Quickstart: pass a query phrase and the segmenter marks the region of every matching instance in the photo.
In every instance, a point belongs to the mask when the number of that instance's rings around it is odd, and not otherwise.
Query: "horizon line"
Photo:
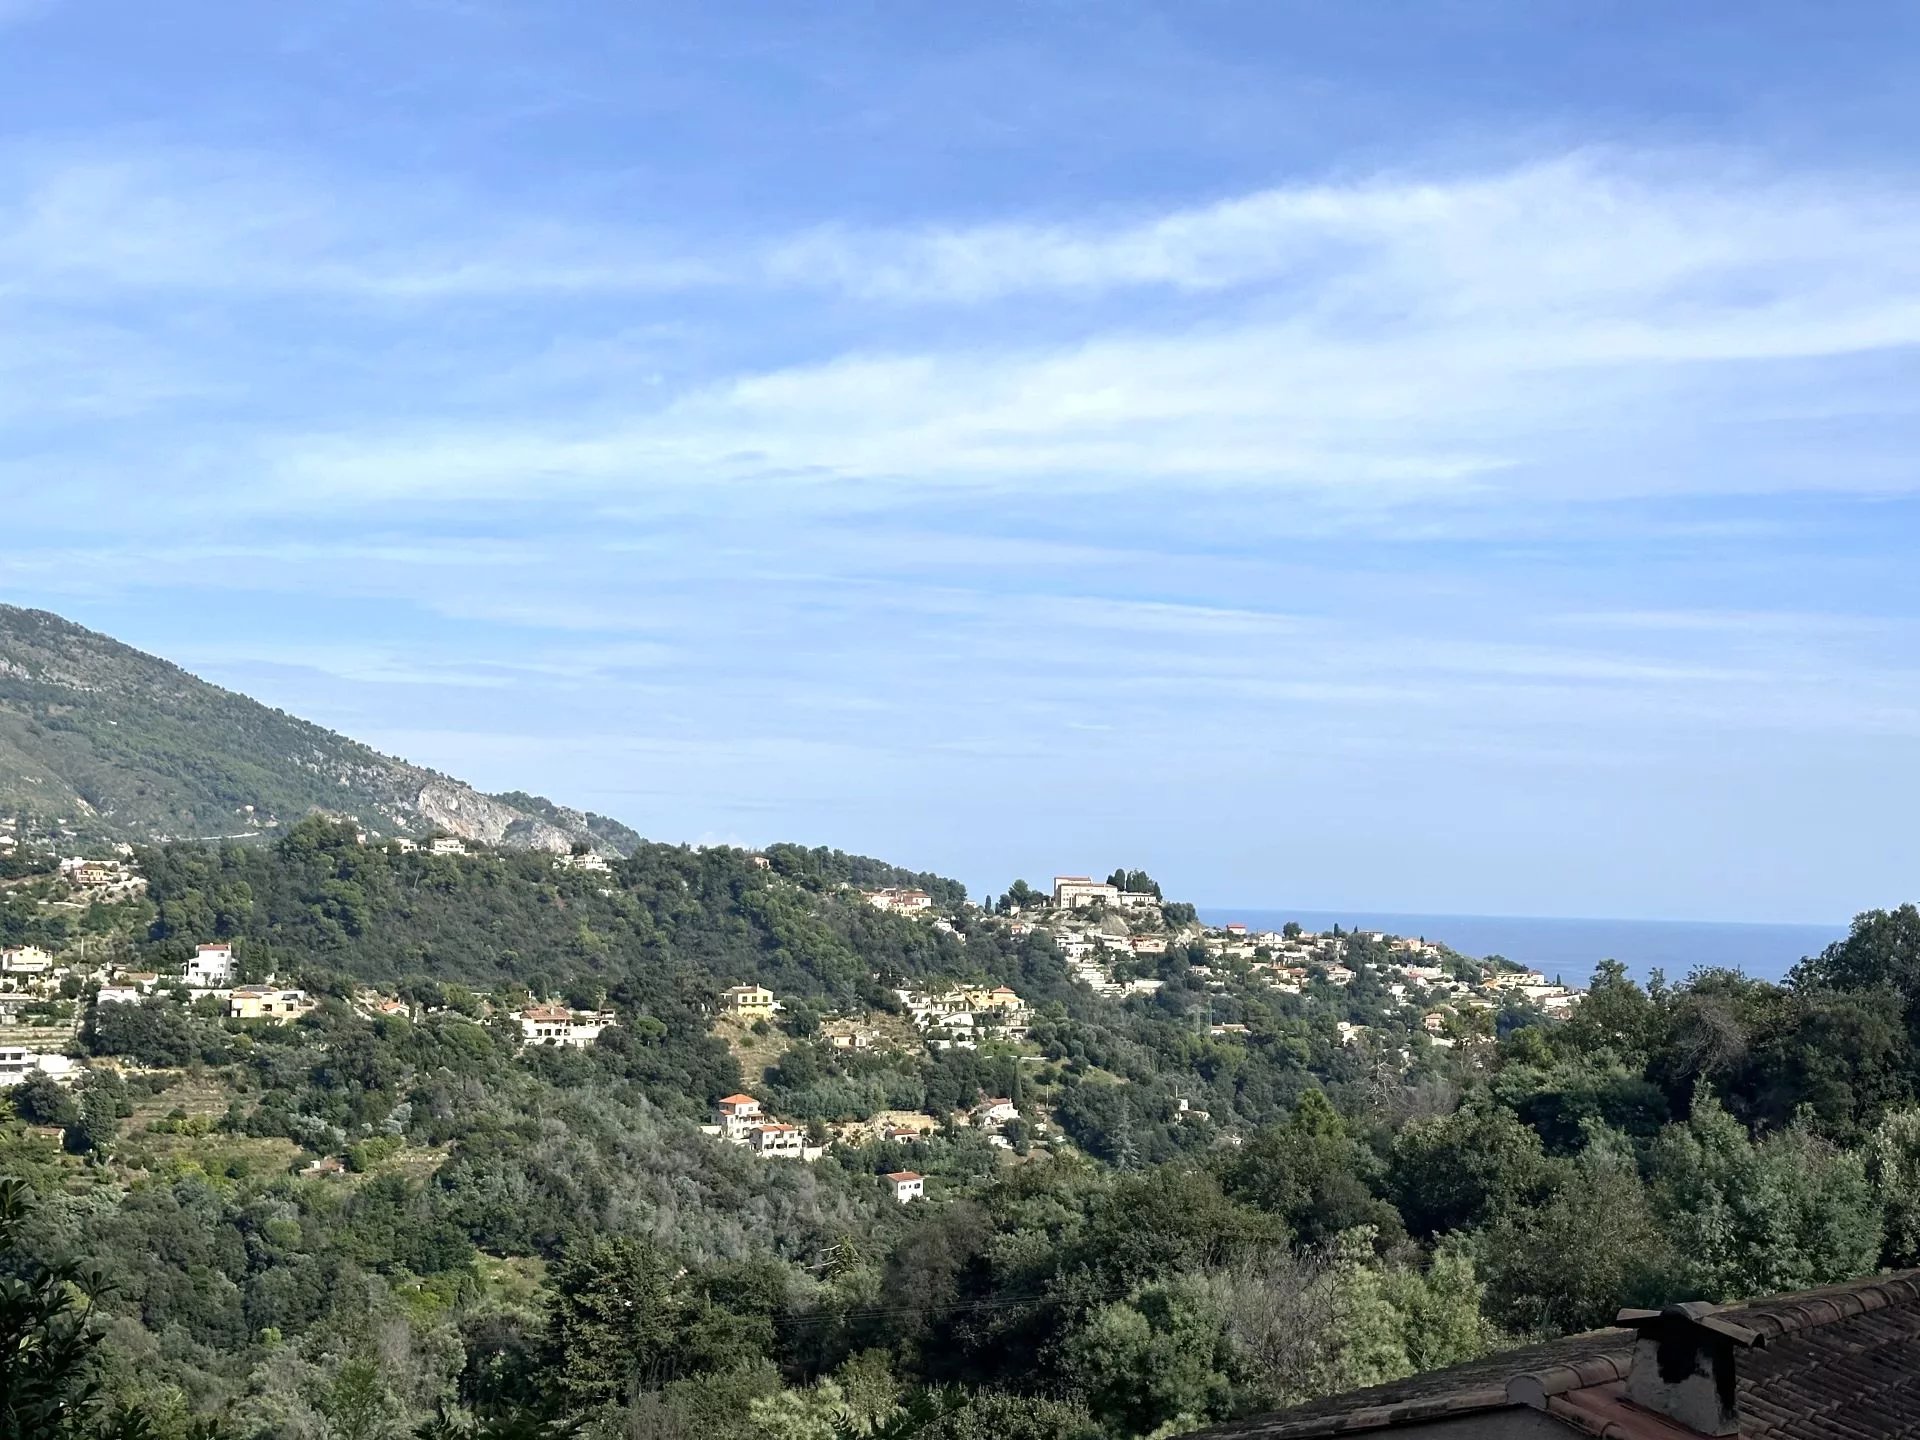
[[[1347,912],[1363,918],[1387,919],[1486,920],[1573,923],[1632,924],[1758,928],[1833,929],[1845,934],[1851,927],[1851,918],[1843,921],[1707,919],[1617,915],[1547,915],[1492,912],[1395,910],[1386,908],[1321,906],[1238,905],[1193,901],[1196,912],[1218,912],[1236,910],[1250,914],[1305,914],[1333,917]]]

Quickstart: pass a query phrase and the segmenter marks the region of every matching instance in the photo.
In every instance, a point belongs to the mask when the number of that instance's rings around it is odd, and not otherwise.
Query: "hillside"
[[[761,852],[651,844],[592,868],[512,849],[448,855],[361,840],[352,825],[313,816],[267,842],[136,848],[145,893],[78,900],[43,849],[0,866],[0,946],[44,947],[61,971],[9,973],[18,1025],[72,1040],[55,1069],[0,1091],[0,1170],[33,1192],[12,1240],[0,1192],[0,1272],[38,1274],[84,1256],[110,1277],[93,1374],[149,1428],[69,1430],[77,1440],[573,1434],[610,1440],[831,1440],[850,1433],[936,1440],[1151,1440],[1604,1323],[1622,1307],[1778,1293],[1920,1263],[1920,911],[1874,912],[1782,987],[1715,970],[1643,990],[1610,962],[1557,1014],[1497,965],[1468,986],[1445,955],[1386,936],[1240,932],[1167,921],[1189,907],[1064,909],[1023,883],[981,907],[955,881],[832,850],[774,843]],[[250,1017],[172,980],[212,937],[229,942],[240,981],[274,975],[304,1009]],[[910,914],[874,904],[869,886],[913,887],[930,903]],[[770,991],[761,1014],[726,1004],[737,985]],[[591,1033],[538,1039],[556,1012]]]
[[[1772,1294],[1919,1262],[1920,911],[1875,912],[1783,988],[1716,971],[1643,990],[1612,964],[1560,1019],[1518,997],[1433,1029],[1434,1008],[1471,1007],[1431,957],[1370,936],[1236,935],[1134,914],[1159,949],[1080,953],[1107,915],[1055,907],[1023,885],[1018,907],[969,905],[951,880],[919,887],[953,896],[913,915],[876,907],[860,886],[910,873],[871,858],[781,844],[758,853],[649,844],[591,871],[522,851],[448,856],[360,842],[351,826],[311,818],[268,844],[174,844],[135,852],[148,894],[74,915],[63,881],[31,870],[0,890],[0,943],[44,945],[74,970],[22,1006],[23,1021],[75,1019],[78,1074],[0,1090],[0,1169],[34,1192],[11,1245],[0,1204],[0,1272],[89,1258],[111,1276],[95,1371],[108,1395],[153,1426],[70,1431],[85,1440],[574,1434],[599,1440],[831,1440],[849,1433],[935,1440],[1151,1440],[1606,1322],[1623,1306]],[[123,989],[179,970],[209,935],[229,939],[244,978],[272,970],[316,1001],[299,1019],[224,1018],[217,997],[161,981],[141,999]],[[534,995],[593,1022],[584,1040],[529,1040]],[[1018,1006],[976,1034],[944,1001],[1004,985]],[[729,985],[764,984],[781,1005],[758,1019],[721,1009]],[[731,1138],[721,1108],[744,1094],[766,1124]],[[1293,945],[1344,963],[1274,968]],[[797,1131],[817,1150],[762,1147]]]
[[[47,1053],[0,1097],[0,1274],[56,1278],[84,1257],[108,1279],[84,1375],[114,1407],[71,1440],[574,1434],[585,1440],[836,1440],[1153,1440],[1606,1323],[1623,1307],[1770,1295],[1920,1263],[1920,910],[1874,911],[1782,987],[1713,969],[1643,989],[1606,961],[1584,995],[1385,934],[1207,927],[1136,871],[1121,892],[1075,909],[1021,882],[980,905],[953,879],[827,848],[668,846],[522,793],[488,796],[258,705],[49,615],[0,610],[0,778],[100,836],[229,830],[246,803],[270,841],[139,845],[127,860],[145,888],[92,890],[32,842],[0,862],[1,1020]],[[589,834],[628,853],[591,866],[493,845],[456,855],[377,842],[311,809],[352,812],[376,832],[438,824],[529,846]],[[236,987],[182,984],[213,940],[230,945]]]
[[[419,834],[439,828],[472,841],[561,850],[578,841],[624,852],[638,838],[623,825],[527,795],[490,796],[445,775],[381,754],[362,744],[201,680],[180,668],[49,613],[0,605],[0,815],[21,814],[37,829],[63,830],[82,840],[143,842],[276,831],[314,810],[350,815],[379,833]]]

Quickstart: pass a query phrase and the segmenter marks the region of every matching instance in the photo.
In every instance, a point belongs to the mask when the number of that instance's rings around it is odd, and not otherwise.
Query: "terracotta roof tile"
[[[1756,1332],[1761,1343],[1737,1356],[1737,1389],[1741,1440],[1920,1440],[1920,1271],[1728,1305],[1708,1312]],[[1521,1405],[1552,1415],[1575,1433],[1611,1440],[1675,1440],[1695,1433],[1629,1402],[1624,1395],[1635,1336],[1624,1328],[1575,1336],[1200,1432],[1211,1440],[1293,1440],[1385,1429]]]
[[[1210,1440],[1278,1440],[1380,1429],[1448,1416],[1509,1407],[1507,1384],[1520,1374],[1541,1373],[1600,1357],[1617,1357],[1622,1366],[1630,1356],[1633,1335],[1616,1328],[1573,1336],[1313,1402],[1278,1413],[1229,1423],[1200,1433]]]

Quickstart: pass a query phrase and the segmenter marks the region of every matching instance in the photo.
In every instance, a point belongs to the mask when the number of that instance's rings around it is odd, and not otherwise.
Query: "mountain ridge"
[[[90,842],[144,842],[271,834],[313,812],[347,816],[380,833],[419,835],[439,829],[472,842],[561,851],[580,844],[625,854],[640,837],[622,823],[521,792],[491,795],[444,773],[377,751],[363,743],[195,676],[177,665],[47,611],[0,604],[0,814],[15,814],[36,827]]]

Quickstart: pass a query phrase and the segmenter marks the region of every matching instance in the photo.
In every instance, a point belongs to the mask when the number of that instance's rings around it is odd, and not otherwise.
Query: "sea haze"
[[[1424,937],[1476,958],[1496,954],[1583,987],[1598,961],[1615,958],[1642,982],[1656,969],[1675,981],[1702,967],[1736,968],[1753,977],[1779,981],[1799,959],[1814,954],[1846,934],[1846,926],[1415,914],[1201,907],[1201,916],[1208,924],[1244,923],[1253,929],[1277,929],[1290,919],[1315,932],[1333,926]]]

